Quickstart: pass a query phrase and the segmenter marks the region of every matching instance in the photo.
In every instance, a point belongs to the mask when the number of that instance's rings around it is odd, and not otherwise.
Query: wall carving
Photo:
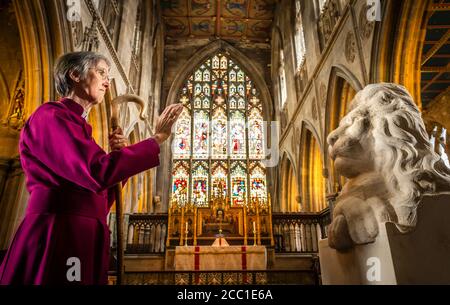
[[[70,24],[72,35],[72,40],[74,48],[79,48],[83,42],[84,41],[83,24],[81,20],[79,21],[74,21],[70,22]]]
[[[134,89],[130,83],[130,82],[122,64],[115,49],[113,42],[109,34],[107,27],[103,22],[103,21],[99,19],[99,13],[94,4],[92,0],[85,0],[88,8],[90,12],[94,19],[98,20],[97,26],[100,34],[101,35],[106,46],[122,78],[128,89],[128,93],[134,94]]]
[[[311,105],[311,113],[312,117],[316,122],[318,118],[318,113],[317,108],[316,101],[317,100],[313,99]]]
[[[366,39],[370,38],[371,34],[374,29],[375,23],[375,21],[369,21],[367,17],[367,11],[368,7],[364,5],[361,9],[359,16],[359,30],[360,36],[363,40]]]
[[[291,146],[292,150],[290,151],[294,152],[294,153],[299,151],[300,138],[301,134],[300,127],[296,126],[293,130],[293,137],[291,142]]]
[[[319,88],[319,94],[320,102],[323,106],[323,110],[324,109],[326,108],[327,96],[327,88],[325,84],[323,83],[321,83]]]
[[[2,125],[8,126],[12,128],[17,130],[21,129],[25,122],[24,113],[25,89],[25,80],[23,76],[23,71],[20,71],[16,82],[13,90],[13,94],[11,97],[9,104],[9,108],[7,117],[6,121],[2,121]]]
[[[326,46],[332,34],[335,27],[340,19],[339,6],[338,0],[330,0],[326,2],[326,3],[324,8],[319,17],[318,27],[319,29],[319,36],[321,44],[322,50]]]
[[[97,18],[93,18],[92,22],[90,27],[86,27],[84,36],[82,49],[86,51],[91,51],[95,52],[98,50],[100,41],[99,43],[97,28],[98,19]]]
[[[280,112],[280,119],[281,123],[280,121],[281,129],[284,130],[287,126],[287,110],[285,109],[281,109]]]
[[[345,54],[346,58],[349,63],[353,63],[355,59],[356,55],[356,41],[354,33],[351,31],[347,33],[345,41]]]

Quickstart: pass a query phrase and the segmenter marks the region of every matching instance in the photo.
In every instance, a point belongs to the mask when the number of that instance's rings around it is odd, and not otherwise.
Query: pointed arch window
[[[302,20],[301,15],[301,8],[300,1],[296,0],[295,3],[296,14],[295,19],[295,34],[294,39],[295,43],[296,65],[296,70],[299,71],[305,59],[306,51],[304,36],[304,32]]]
[[[219,196],[225,197],[232,206],[241,206],[257,198],[261,201],[267,201],[266,180],[266,170],[262,161],[265,157],[263,131],[263,110],[258,91],[248,74],[231,58],[224,53],[220,52],[208,58],[189,75],[179,93],[178,99],[185,107],[176,124],[172,146],[173,157],[172,164],[172,198],[178,205],[191,204],[198,206],[207,206],[212,199]]]
[[[145,23],[145,19],[143,14],[145,13],[145,5],[142,0],[140,0],[137,9],[136,16],[136,20],[133,31],[133,39],[131,60],[130,67],[130,81],[132,85],[136,92],[139,92],[142,68],[142,58],[141,60],[143,34]]]
[[[280,55],[279,74],[280,96],[280,100],[281,108],[283,108],[287,100],[287,91],[286,76],[284,62],[284,54],[283,50],[280,50]]]

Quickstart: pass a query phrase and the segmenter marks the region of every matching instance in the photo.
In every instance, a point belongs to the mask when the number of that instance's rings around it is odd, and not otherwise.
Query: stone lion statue
[[[393,222],[402,233],[407,232],[416,226],[417,216],[416,210],[423,196],[429,194],[450,193],[450,171],[439,156],[433,151],[419,111],[408,91],[402,86],[389,83],[368,85],[355,96],[348,113],[341,121],[338,128],[328,135],[329,152],[338,173],[347,179],[333,211],[333,220],[328,230],[328,238],[330,247],[340,250],[348,249],[356,244],[363,244],[374,242],[378,234],[380,223]]]

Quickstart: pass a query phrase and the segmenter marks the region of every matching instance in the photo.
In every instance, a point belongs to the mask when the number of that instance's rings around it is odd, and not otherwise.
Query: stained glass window
[[[190,143],[191,143],[190,131],[191,129],[191,119],[189,113],[189,108],[185,107],[179,118],[177,122],[177,128],[174,133],[175,135],[173,144],[173,154],[176,159],[187,159],[190,157],[191,147]]]
[[[219,159],[227,159],[227,144],[226,146],[227,140],[227,119],[225,111],[223,108],[219,108],[214,111],[212,125],[212,157]]]
[[[209,127],[209,117],[206,111],[200,110],[202,111],[194,111],[194,124],[193,153],[194,158],[208,158],[209,149],[208,145]]]
[[[259,200],[265,199],[266,195],[266,182],[265,169],[262,163],[260,162],[256,162],[258,163],[254,163],[253,167],[250,172],[250,184],[251,196],[252,198],[256,198]]]
[[[181,206],[185,205],[188,201],[188,176],[189,178],[188,169],[189,167],[187,161],[175,161],[174,164],[174,169],[172,173],[172,195],[177,201]]]
[[[231,185],[232,189],[231,194],[232,205],[240,205],[245,204],[246,200],[247,186],[247,173],[245,165],[243,162],[233,162],[231,172]]]
[[[228,178],[227,163],[223,161],[214,161],[212,167],[212,176],[211,180],[212,188],[211,194],[215,197],[219,197],[222,196],[223,198],[227,197],[228,183]]]
[[[251,159],[261,159],[264,157],[263,152],[264,143],[263,140],[263,122],[261,114],[259,109],[251,109],[250,115],[248,119],[249,129],[249,153]]]
[[[208,179],[209,173],[207,163],[204,161],[196,161],[193,165],[194,169],[192,173],[192,200],[196,206],[208,206]]]
[[[179,205],[190,203],[199,206],[208,206],[209,202],[217,197],[227,198],[228,202],[234,206],[243,205],[256,198],[266,200],[266,170],[261,161],[265,158],[265,146],[263,111],[258,91],[251,79],[239,65],[225,54],[218,53],[205,61],[187,78],[179,94],[179,100],[185,107],[175,127],[173,146],[172,181],[172,197]]]
[[[246,133],[245,124],[245,116],[243,112],[239,111],[230,111],[230,138],[229,140],[231,156],[232,159],[244,159],[246,156],[246,138],[245,131]]]

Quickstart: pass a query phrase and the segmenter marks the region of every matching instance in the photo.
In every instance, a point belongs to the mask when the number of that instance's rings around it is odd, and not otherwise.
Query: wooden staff
[[[122,186],[121,181],[114,186],[115,197],[116,221],[116,229],[117,251],[117,276],[116,285],[121,285],[123,280],[124,270],[124,266],[123,262],[124,260],[123,237],[123,213]],[[119,126],[119,120],[118,109],[120,104],[131,102],[138,104],[141,108],[140,117],[144,121],[147,117],[147,105],[139,96],[128,94],[117,97],[111,101],[111,130],[114,132]]]

